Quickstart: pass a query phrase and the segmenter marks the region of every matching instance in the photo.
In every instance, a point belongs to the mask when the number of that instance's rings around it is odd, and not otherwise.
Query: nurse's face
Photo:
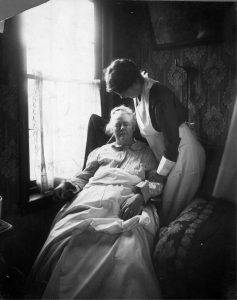
[[[142,85],[138,79],[137,81],[125,91],[120,93],[119,94],[121,98],[134,98],[138,97],[141,93],[142,89]]]
[[[132,116],[126,113],[122,112],[117,112],[113,117],[113,133],[115,137],[116,141],[117,144],[125,146],[126,145],[130,145],[133,143],[133,139],[134,127],[132,120]]]

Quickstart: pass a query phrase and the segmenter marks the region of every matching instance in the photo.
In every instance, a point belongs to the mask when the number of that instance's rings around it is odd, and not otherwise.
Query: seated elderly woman
[[[153,240],[159,224],[158,217],[156,210],[149,198],[160,193],[160,184],[146,180],[158,166],[152,152],[146,144],[134,140],[133,135],[136,122],[132,110],[124,106],[114,108],[111,112],[111,120],[105,129],[115,137],[115,142],[103,146],[92,151],[88,158],[86,168],[74,177],[60,184],[55,191],[57,195],[64,198],[74,192],[75,196],[62,207],[55,219],[48,237],[33,267],[30,279],[31,296],[55,299],[106,298],[160,298],[159,286],[152,266],[151,253],[153,246]]]

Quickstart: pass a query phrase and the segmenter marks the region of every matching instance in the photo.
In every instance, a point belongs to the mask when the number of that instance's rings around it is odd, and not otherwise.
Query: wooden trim
[[[28,121],[28,100],[27,83],[27,79],[25,75],[26,73],[26,50],[23,45],[21,37],[21,29],[20,18],[21,17],[17,16],[18,28],[18,32],[17,36],[18,40],[18,53],[19,57],[18,58],[19,64],[18,69],[19,105],[19,122],[20,126],[19,131],[19,137],[20,147],[19,151],[20,157],[19,164],[20,162],[20,168],[19,172],[20,176],[20,198],[19,203],[20,209],[24,207],[29,201],[29,183],[30,179],[29,156],[29,144]]]

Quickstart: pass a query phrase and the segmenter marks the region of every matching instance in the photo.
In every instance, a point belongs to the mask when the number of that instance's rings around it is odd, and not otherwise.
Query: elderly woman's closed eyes
[[[136,120],[132,111],[123,105],[112,110],[110,122],[107,124],[106,131],[115,137],[115,142],[103,146],[92,151],[88,158],[86,168],[74,177],[60,185],[55,191],[57,197],[74,196],[61,210],[56,217],[53,226],[46,242],[38,257],[31,274],[29,288],[34,291],[32,296],[47,298],[76,299],[81,298],[158,298],[160,294],[158,285],[151,262],[150,252],[152,248],[153,240],[158,227],[158,217],[155,207],[149,203],[149,198],[160,193],[160,184],[154,183],[150,186],[145,177],[157,167],[157,162],[150,148],[144,143],[134,140],[133,135],[136,124]],[[39,295],[34,295],[37,290]],[[141,192],[137,193],[140,187]]]
[[[201,183],[205,167],[205,152],[201,144],[186,123],[187,117],[186,110],[182,103],[170,89],[158,81],[148,77],[148,75],[140,71],[138,67],[132,60],[125,58],[115,59],[104,71],[107,92],[117,94],[125,98],[132,98],[133,100],[137,121],[141,135],[145,138],[153,152],[159,162],[156,177],[164,186],[161,197],[162,203],[160,214],[161,222],[163,226],[168,224],[175,219],[186,205],[191,202]]]

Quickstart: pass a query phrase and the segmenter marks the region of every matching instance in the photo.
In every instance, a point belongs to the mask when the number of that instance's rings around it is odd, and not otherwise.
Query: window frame
[[[28,74],[27,69],[27,53],[26,48],[21,39],[21,20],[20,16],[17,16],[19,25],[18,28],[19,43],[21,46],[21,58],[22,56],[21,65],[19,87],[19,100],[20,132],[19,136],[20,140],[20,193],[20,208],[24,211],[30,207],[28,206],[34,206],[41,202],[42,203],[49,203],[49,199],[53,200],[52,193],[53,192],[45,194],[41,192],[35,180],[30,180],[30,149],[29,130],[31,130],[29,127],[28,94],[28,79],[34,79],[35,75]],[[98,42],[96,37],[94,43],[95,51],[95,73],[96,75],[97,58],[97,50],[96,46]],[[94,13],[96,13],[95,3],[94,5]],[[94,81],[98,77],[94,74]],[[94,14],[95,22],[96,26],[96,17]]]
[[[21,49],[21,56],[22,60],[21,66],[19,69],[19,101],[20,131],[19,136],[20,144],[19,142],[20,162],[20,173],[19,171],[20,179],[20,206],[21,210],[25,211],[34,201],[43,200],[50,197],[47,197],[41,193],[37,185],[35,180],[30,180],[30,169],[29,146],[29,134],[28,109],[28,78],[26,64],[26,50],[20,38],[20,29],[19,29],[18,34],[19,38],[19,42]],[[20,18],[18,15],[17,21],[19,25],[21,24]],[[20,28],[22,26],[17,27]]]

